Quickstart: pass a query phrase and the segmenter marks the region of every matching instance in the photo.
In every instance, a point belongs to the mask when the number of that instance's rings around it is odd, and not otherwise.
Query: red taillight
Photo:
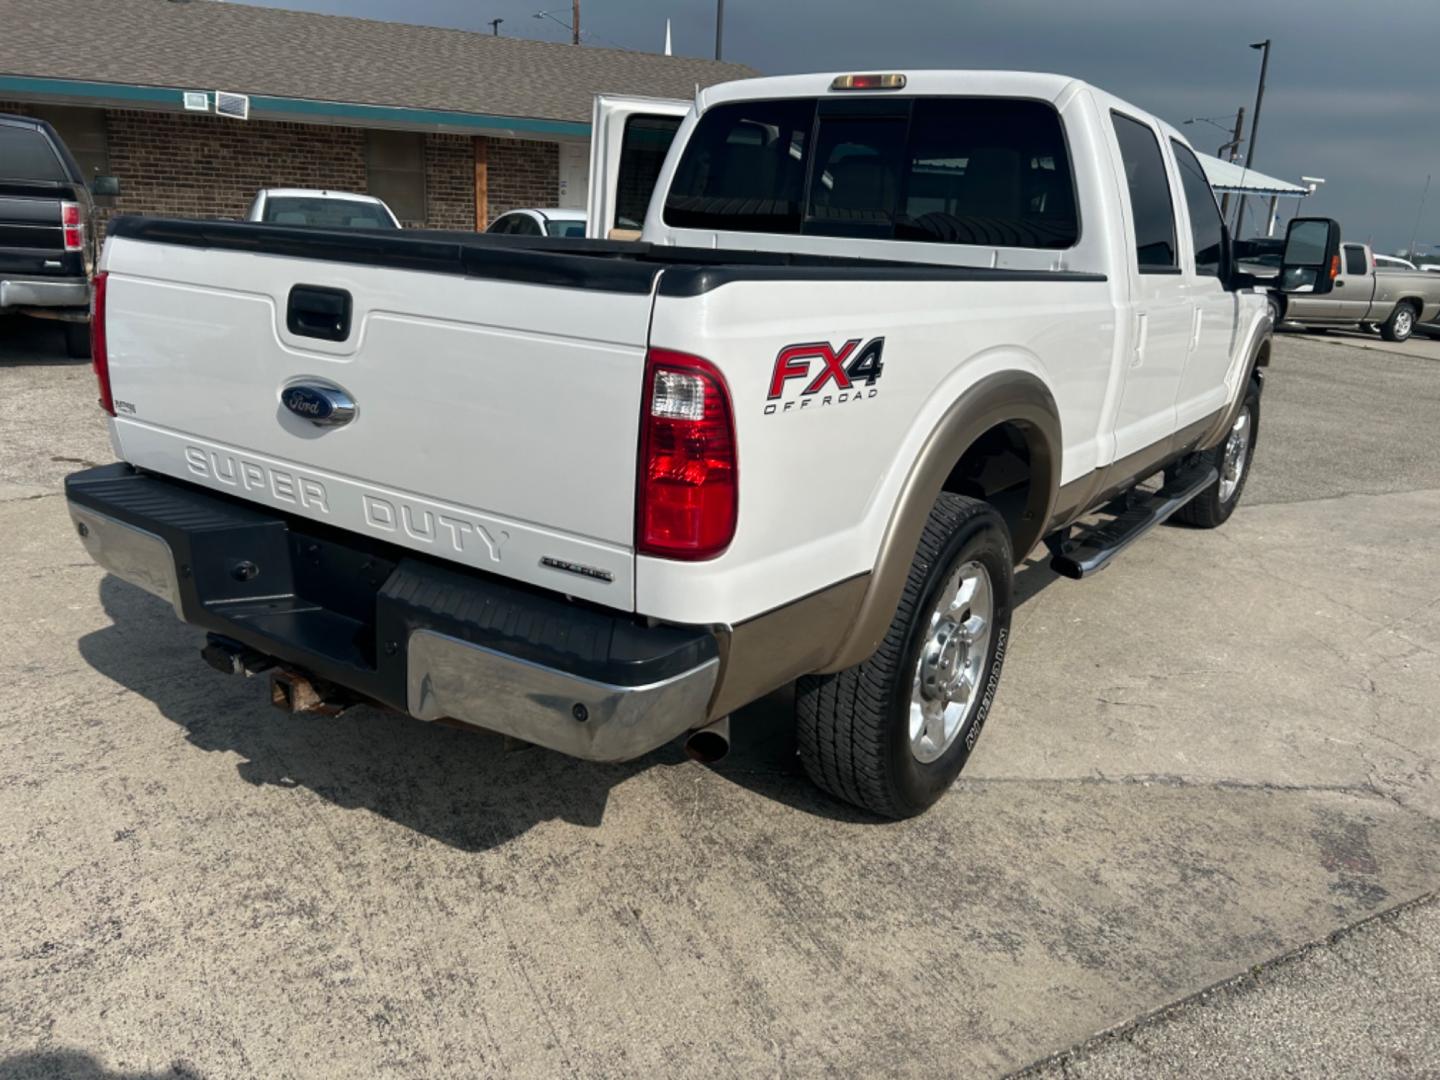
[[[738,473],[734,424],[728,389],[718,369],[701,358],[652,347],[647,356],[642,414],[637,515],[637,547],[640,553],[674,559],[695,560],[716,556],[728,546],[735,532],[738,503]]]
[[[60,205],[64,247],[68,251],[78,251],[83,249],[84,243],[84,229],[81,217],[80,206],[75,202],[62,201]]]
[[[92,365],[98,382],[100,407],[114,417],[115,412],[109,374],[105,319],[108,272],[99,272],[93,278],[90,326]]]

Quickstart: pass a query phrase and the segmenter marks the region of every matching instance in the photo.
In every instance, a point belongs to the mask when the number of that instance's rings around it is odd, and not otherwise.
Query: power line
[[[590,31],[583,31],[577,35],[573,24],[562,19],[550,12],[542,10],[534,13],[533,18],[550,20],[570,32],[572,36],[572,43],[577,43],[577,37],[582,41],[597,42],[618,49],[627,49],[627,47]],[[575,9],[578,13],[578,3]]]

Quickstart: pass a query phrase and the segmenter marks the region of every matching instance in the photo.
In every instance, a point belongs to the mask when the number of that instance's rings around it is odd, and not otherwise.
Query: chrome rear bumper
[[[585,759],[614,762],[638,757],[705,723],[720,667],[718,644],[707,629],[647,625],[621,613],[610,614],[473,573],[447,570],[404,554],[357,553],[343,538],[299,533],[303,525],[169,481],[109,465],[67,478],[70,516],[88,553],[101,567],[168,602],[184,621],[423,720],[455,719]],[[335,584],[360,562],[384,569],[360,575],[337,597]]]
[[[9,279],[0,280],[0,308],[21,307],[47,307],[84,309],[88,307],[90,295],[90,285],[86,280],[31,278]]]
[[[718,659],[711,659],[693,669],[649,685],[624,686],[584,679],[422,628],[411,634],[408,652],[408,712],[422,720],[453,718],[590,761],[622,761],[640,757],[703,723],[719,669]]]

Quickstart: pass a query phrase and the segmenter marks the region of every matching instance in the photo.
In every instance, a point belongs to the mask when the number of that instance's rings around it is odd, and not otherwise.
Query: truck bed
[[[668,247],[644,244],[421,231],[329,231],[262,224],[121,217],[111,223],[106,250],[108,365],[117,415],[113,421],[119,453],[132,465],[443,559],[630,612],[636,608],[635,499],[643,374],[648,347],[705,349],[692,331],[651,342],[657,295],[711,307],[717,290],[741,282],[765,289],[832,281],[831,290],[989,282],[985,294],[1021,282],[1104,281],[1101,276]],[[292,387],[317,384],[343,391],[357,406],[353,423],[320,428],[281,402]],[[345,298],[334,336],[296,319],[296,295],[307,289]],[[727,374],[732,381],[773,362],[775,345],[765,343]],[[792,319],[764,321],[765,334],[790,332]]]
[[[943,266],[917,262],[658,245],[644,242],[506,235],[440,230],[331,230],[257,223],[123,216],[112,219],[107,235],[176,246],[237,251],[323,261],[461,275],[566,288],[587,288],[610,292],[648,292],[658,272],[666,271],[665,295],[693,296],[734,280],[850,280],[874,278],[890,281],[1104,281],[1104,275],[1069,271],[1038,271],[1003,268]]]

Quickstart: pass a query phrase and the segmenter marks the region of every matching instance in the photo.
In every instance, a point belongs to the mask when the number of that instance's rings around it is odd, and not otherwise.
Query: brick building
[[[744,66],[643,53],[536,42],[460,31],[256,7],[216,0],[0,0],[0,111],[43,116],[54,124],[89,175],[116,175],[121,194],[100,200],[105,212],[204,217],[242,217],[257,189],[269,187],[329,188],[378,194],[407,225],[478,229],[516,206],[585,206],[592,102],[596,92],[688,99],[697,87],[754,74]],[[217,91],[248,97],[248,120],[232,119],[215,113]]]

